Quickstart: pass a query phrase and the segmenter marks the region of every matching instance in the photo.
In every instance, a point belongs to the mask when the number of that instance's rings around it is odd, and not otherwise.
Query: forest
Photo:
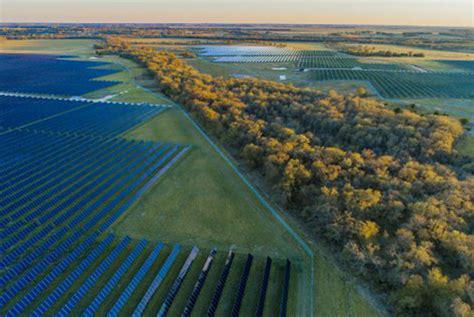
[[[396,52],[388,50],[378,50],[374,47],[358,45],[353,47],[346,47],[343,51],[349,54],[359,56],[367,56],[390,57],[421,57],[419,58],[425,57],[424,53],[414,53],[410,51],[404,52]]]
[[[162,92],[185,107],[208,131],[262,177],[274,193],[273,198],[304,224],[307,231],[327,242],[344,265],[363,278],[379,292],[384,294],[397,316],[470,316],[474,313],[473,282],[470,273],[474,271],[474,237],[472,232],[474,209],[474,176],[460,167],[467,160],[456,153],[454,146],[464,130],[459,120],[444,115],[423,113],[411,108],[395,108],[368,96],[364,88],[351,95],[342,95],[334,91],[325,93],[312,89],[255,79],[229,79],[217,78],[198,72],[174,54],[149,48],[136,48],[116,37],[109,37],[105,43],[97,46],[98,54],[117,54],[137,61],[147,67]]]

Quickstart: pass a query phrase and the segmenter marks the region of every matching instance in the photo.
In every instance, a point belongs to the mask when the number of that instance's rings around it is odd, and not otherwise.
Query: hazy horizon
[[[177,1],[149,0],[141,0],[137,1],[123,0],[3,0],[0,6],[0,22],[5,23],[140,23],[178,23],[283,24],[384,25],[415,26],[442,26],[473,27],[474,8],[471,0],[401,0],[397,1],[385,0],[332,0],[292,0],[282,1],[256,0],[226,1],[208,0],[204,1],[182,0]]]

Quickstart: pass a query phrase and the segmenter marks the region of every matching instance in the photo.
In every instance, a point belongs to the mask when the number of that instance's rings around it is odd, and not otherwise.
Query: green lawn
[[[235,75],[246,75],[257,78],[278,81],[280,75],[285,75],[288,79],[282,82],[291,83],[297,85],[305,85],[309,83],[306,79],[306,74],[298,71],[295,63],[214,63],[211,59],[198,57],[193,59],[187,60],[187,62],[201,72],[209,74],[213,76],[221,76],[225,78],[231,78]],[[272,68],[284,68],[287,70],[275,70]]]
[[[143,68],[140,67],[135,63],[129,60],[121,58],[117,56],[108,56],[99,58],[99,61],[112,63],[114,64],[105,66],[107,68],[117,69],[120,72],[99,78],[99,80],[116,81],[123,82],[119,84],[87,94],[83,97],[94,99],[102,98],[108,96],[115,96],[110,101],[141,102],[145,102],[158,104],[162,104],[167,102],[166,100],[155,95],[144,93],[142,88],[138,87],[135,81],[136,80],[143,76]]]
[[[248,190],[200,135],[196,133],[190,123],[177,109],[173,107],[152,121],[129,134],[129,138],[171,142],[192,145],[191,150],[170,173],[156,184],[129,213],[117,228],[118,232],[136,237],[141,236],[154,240],[160,239],[170,242],[183,242],[209,247],[216,246],[224,248],[234,245],[239,249],[277,256],[295,256],[294,247],[284,230],[274,223]]]

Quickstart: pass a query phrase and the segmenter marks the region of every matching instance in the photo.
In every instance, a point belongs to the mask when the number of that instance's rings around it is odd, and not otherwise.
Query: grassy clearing
[[[83,40],[72,40],[62,39],[60,40],[6,40],[0,41],[0,52],[7,53],[35,53],[69,55],[76,55],[93,56],[94,54],[93,46],[96,41],[87,39]]]
[[[457,146],[457,149],[461,155],[464,155],[470,157],[474,159],[474,136],[466,136],[461,140]]]
[[[426,56],[422,58],[410,57],[373,57],[370,59],[396,63],[403,63],[423,68],[428,70],[439,71],[453,71],[460,70],[451,65],[437,62],[439,60],[470,60],[474,59],[474,54],[468,53],[425,49],[394,45],[371,44],[367,46],[374,47],[378,50],[389,50],[395,52],[406,52],[410,51],[414,53],[422,53]],[[360,44],[348,44],[348,46],[354,46]]]
[[[129,60],[123,59],[117,56],[108,56],[98,59],[103,62],[114,63],[105,67],[119,70],[120,72],[103,77],[97,79],[99,80],[114,81],[120,81],[122,83],[84,95],[84,97],[93,99],[102,98],[106,96],[115,95],[110,101],[139,102],[137,103],[144,102],[158,104],[163,104],[168,103],[166,99],[148,93],[144,94],[143,89],[136,84],[136,80],[143,76],[143,68],[139,67],[137,64]]]
[[[222,160],[217,156],[204,139],[199,136],[186,118],[175,107],[159,116],[149,123],[130,133],[127,137],[131,138],[187,144],[192,144],[192,149],[170,173],[142,198],[140,203],[131,210],[128,217],[116,228],[118,232],[135,236],[142,236],[154,240],[160,239],[170,242],[185,242],[207,247],[217,246],[223,249],[234,244],[243,251],[249,250],[277,256],[295,256],[287,234],[269,219],[265,211]]]
[[[257,78],[282,82],[289,83],[299,86],[308,86],[309,82],[305,73],[303,73],[297,70],[295,63],[215,63],[210,60],[212,59],[204,58],[197,58],[188,60],[189,64],[202,72],[216,77],[221,76],[225,78],[233,78],[235,74],[241,75],[242,74]],[[288,80],[282,81],[278,80],[280,75],[285,75]],[[272,68],[287,68],[284,70],[276,70]]]
[[[411,99],[405,101],[409,103],[414,103],[426,109],[434,111],[438,111],[441,113],[445,113],[454,116],[459,117],[470,118],[474,118],[474,100],[464,99]]]
[[[418,48],[398,45],[376,44],[367,44],[367,46],[373,47],[377,50],[387,50],[395,52],[406,52],[410,51],[414,53],[422,53],[426,56],[422,58],[396,57],[382,58],[386,60],[394,61],[399,59],[405,61],[422,60],[426,59],[427,60],[471,60],[474,58],[474,54],[470,53],[466,53],[449,51],[435,50]],[[357,44],[347,44],[347,46],[357,46],[362,44],[355,43]]]
[[[284,44],[288,47],[291,48],[301,50],[331,50],[326,45],[322,43],[300,42],[281,42]]]
[[[191,65],[200,71],[204,72],[216,77],[221,76],[227,78],[232,78],[234,74],[243,74],[255,77],[278,81],[278,75],[285,75],[290,76],[294,71],[295,66],[294,63],[214,63],[210,58],[197,58],[188,61]],[[288,68],[285,70],[274,70],[271,68],[284,68]]]

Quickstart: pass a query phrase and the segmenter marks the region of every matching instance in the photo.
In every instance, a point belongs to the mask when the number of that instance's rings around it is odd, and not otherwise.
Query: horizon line
[[[415,27],[452,28],[470,28],[474,29],[474,25],[443,25],[413,24],[356,24],[334,23],[291,23],[279,22],[273,23],[251,22],[237,22],[233,23],[221,22],[95,22],[65,21],[60,22],[30,21],[23,21],[19,22],[15,21],[0,21],[0,25],[3,24],[54,24],[58,25],[63,24],[107,24],[150,25],[259,25],[263,26],[267,25],[292,26],[343,26],[352,27],[356,26],[363,27],[367,26],[372,27]]]

